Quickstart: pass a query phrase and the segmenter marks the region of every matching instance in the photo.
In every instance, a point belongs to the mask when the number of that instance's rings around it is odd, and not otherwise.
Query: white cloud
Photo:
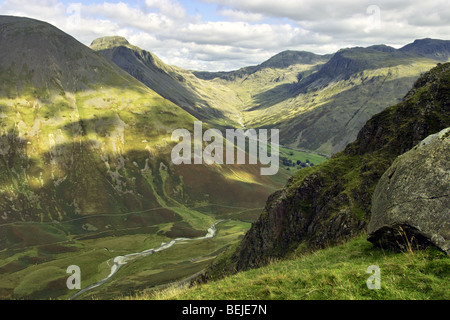
[[[281,46],[289,44],[297,35],[300,31],[300,28],[295,28],[289,25],[279,25],[259,24],[255,25],[242,22],[209,22],[200,24],[190,24],[180,29],[174,37],[185,42],[193,42],[198,44],[233,45],[244,48],[260,48],[264,47],[269,48],[277,46]]]
[[[157,8],[161,14],[171,17],[179,19],[185,18],[186,16],[186,12],[184,8],[177,2],[173,2],[169,0],[146,0],[146,5],[150,8]]]
[[[40,2],[24,0],[7,0],[0,4],[0,12],[3,14],[8,14],[20,16],[26,16],[43,17],[46,21],[50,20],[54,20],[59,18],[65,15],[66,9],[64,5],[56,0],[45,0]]]
[[[190,16],[192,2],[172,0],[142,0],[135,3],[118,2],[110,0],[92,4],[80,3],[75,0],[46,0],[38,2],[30,0],[4,0],[0,5],[1,14],[25,16],[49,22],[88,45],[97,37],[115,34],[125,36],[130,42],[155,53],[165,62],[192,69],[227,70],[260,63],[274,54],[287,49],[311,51],[317,53],[332,53],[342,47],[355,46],[364,46],[383,43],[396,46],[404,45],[416,39],[425,37],[449,39],[450,29],[450,7],[445,0],[410,1],[404,0],[363,0],[359,1],[305,0],[196,0],[215,4],[217,9],[214,17],[200,11]]]
[[[224,17],[231,18],[232,20],[250,22],[257,22],[261,21],[264,17],[262,14],[256,13],[251,13],[233,9],[221,9],[220,11],[219,9],[219,14]]]

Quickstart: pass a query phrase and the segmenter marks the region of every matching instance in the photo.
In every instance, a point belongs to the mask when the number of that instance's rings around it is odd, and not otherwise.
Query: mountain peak
[[[326,56],[317,55],[313,53],[305,51],[299,51],[287,50],[279,53],[269,59],[256,67],[263,68],[279,68],[283,69],[295,64],[314,64],[320,62],[325,62],[330,57]]]
[[[368,49],[370,49],[383,52],[395,52],[396,50],[395,48],[382,44],[378,45],[373,45],[368,47]]]
[[[92,41],[91,46],[90,44],[91,49],[98,50],[106,49],[119,46],[126,46],[130,45],[130,44],[127,39],[121,36],[104,36],[106,37],[101,37],[96,39]]]
[[[38,88],[48,92],[55,90],[57,92],[73,92],[84,89],[97,82],[104,84],[105,80],[104,75],[112,72],[124,75],[123,71],[115,65],[95,54],[91,50],[74,38],[56,27],[45,22],[23,17],[0,16],[0,48],[7,48],[7,50],[0,50],[0,70],[9,72],[0,72],[1,91],[16,95],[30,89],[34,90]],[[94,68],[99,72],[91,72]]]
[[[443,40],[427,38],[422,39],[418,39],[411,43],[399,49],[399,50],[403,52],[407,52],[419,55],[424,57],[438,60],[446,62],[450,59],[450,40]]]

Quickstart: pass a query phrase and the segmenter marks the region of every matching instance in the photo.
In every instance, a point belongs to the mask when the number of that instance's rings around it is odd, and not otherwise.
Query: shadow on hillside
[[[326,143],[330,144],[329,151],[322,150],[320,151],[333,154],[341,150],[349,143],[356,139],[357,133],[372,116],[382,111],[389,106],[398,103],[411,87],[416,78],[414,77],[406,77],[388,81],[385,81],[385,77],[375,77],[366,82],[339,93],[334,96],[327,102],[315,108],[302,113],[287,121],[279,123],[275,126],[280,128],[281,140],[285,143],[291,143],[298,142],[297,147],[309,150],[316,150]],[[394,92],[390,87],[395,87],[398,93],[398,96],[388,95],[385,92]],[[297,141],[299,135],[301,133],[302,141]]]
[[[57,143],[47,151],[32,153],[36,139],[26,139],[19,137],[14,130],[0,136],[0,212],[7,213],[7,217],[2,223],[11,223],[19,221],[40,221],[50,223],[54,221],[62,221],[86,215],[114,215],[132,212],[151,212],[145,221],[160,213],[148,210],[165,207],[171,212],[171,207],[195,207],[199,204],[206,205],[214,204],[246,208],[262,207],[270,192],[271,178],[259,176],[261,165],[245,165],[209,166],[205,164],[199,165],[171,165],[170,160],[171,145],[167,146],[156,154],[150,154],[143,143],[141,150],[133,147],[125,152],[106,151],[101,147],[108,144],[111,130],[115,130],[116,117],[103,117],[99,118],[72,122],[62,127],[74,141]],[[87,138],[91,132],[100,129],[104,136],[96,140]],[[228,213],[231,209],[223,210],[218,207],[205,210],[219,215]],[[83,135],[76,134],[82,128]]]
[[[254,99],[257,105],[253,107],[246,109],[246,111],[252,111],[265,109],[269,108],[290,98],[295,97],[295,93],[291,92],[295,87],[294,82],[289,84],[281,84],[269,90],[260,93],[255,95]]]
[[[78,136],[86,136],[89,131],[96,132],[97,135],[101,137],[105,137],[117,123],[117,118],[113,116],[103,116],[99,117],[94,115],[94,117],[87,119],[82,119],[64,125],[60,128],[72,138]]]

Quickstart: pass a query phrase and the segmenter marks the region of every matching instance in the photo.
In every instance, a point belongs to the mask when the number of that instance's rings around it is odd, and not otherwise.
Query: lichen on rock
[[[408,246],[421,247],[433,245],[450,254],[450,139],[447,133],[450,132],[450,127],[437,133],[429,136],[411,150],[398,157],[387,171],[382,176],[374,192],[372,203],[372,213],[368,228],[368,240],[379,246],[404,249]]]

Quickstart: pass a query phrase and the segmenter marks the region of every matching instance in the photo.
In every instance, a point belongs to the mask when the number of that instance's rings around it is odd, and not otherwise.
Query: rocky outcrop
[[[407,246],[420,247],[433,245],[450,254],[450,127],[436,134],[429,136],[416,147],[397,158],[389,169],[384,173],[376,187],[372,201],[372,213],[370,222],[368,226],[368,240],[377,245],[382,247],[399,248],[404,250],[411,249]]]

